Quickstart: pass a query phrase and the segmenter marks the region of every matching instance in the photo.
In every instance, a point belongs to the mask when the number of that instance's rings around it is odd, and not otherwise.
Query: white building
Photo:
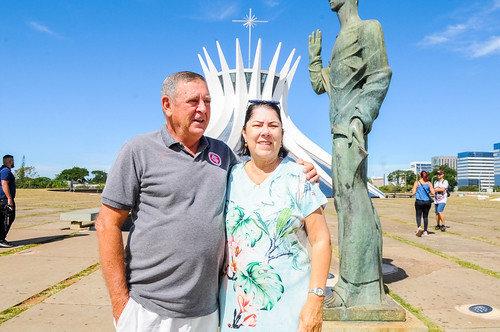
[[[410,165],[410,170],[417,174],[417,175],[421,173],[422,171],[431,172],[432,170],[431,162],[411,162]]]
[[[493,188],[494,184],[494,152],[463,152],[457,154],[457,177],[458,187],[467,186],[478,186],[480,190]]]
[[[371,177],[372,184],[376,187],[380,187],[385,185],[385,181],[384,177]]]
[[[444,165],[446,165],[451,168],[455,170],[457,170],[457,157],[455,156],[436,156],[431,158],[431,165],[432,169]]]
[[[500,186],[500,143],[496,143],[495,145],[494,143],[494,148],[493,152],[494,156],[494,185],[496,186]]]
[[[284,132],[283,145],[289,152],[289,156],[295,159],[300,158],[314,164],[320,177],[320,185],[323,192],[328,196],[332,196],[331,159],[331,154],[325,151],[309,139],[298,129],[289,116],[287,106],[287,99],[291,83],[298,65],[300,56],[293,61],[295,50],[291,52],[282,68],[278,71],[277,65],[281,47],[281,42],[278,46],[268,69],[262,69],[261,64],[261,40],[259,39],[252,68],[245,68],[238,39],[236,39],[236,64],[235,69],[231,69],[227,63],[223,52],[218,42],[217,47],[221,70],[217,69],[205,48],[203,48],[205,59],[198,55],[212,99],[211,108],[211,119],[205,135],[225,141],[233,150],[238,150],[246,110],[249,100],[272,100],[280,102],[281,114]],[[385,197],[383,193],[368,182],[368,190],[372,196]]]

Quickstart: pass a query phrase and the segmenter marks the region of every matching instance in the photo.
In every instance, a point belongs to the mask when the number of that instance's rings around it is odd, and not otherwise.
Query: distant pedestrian
[[[432,200],[431,195],[434,195],[435,193],[432,183],[428,180],[428,176],[426,171],[422,171],[420,174],[421,178],[417,181],[415,181],[412,191],[412,193],[415,198],[416,222],[418,227],[415,235],[419,237],[423,235],[426,236],[428,235],[427,227],[428,229],[428,216],[430,208],[432,204]],[[422,217],[424,222],[424,228],[422,229],[421,225],[421,221]]]
[[[5,239],[15,218],[15,201],[14,201],[16,190],[15,178],[11,171],[14,166],[14,157],[11,155],[5,155],[3,158],[3,164],[0,168],[1,191],[0,192],[0,248],[10,248],[14,246]]]
[[[434,182],[434,188],[436,194],[434,200],[435,205],[436,223],[435,230],[447,231],[446,230],[444,211],[447,202],[448,190],[449,185],[447,180],[444,179],[444,173],[441,169],[437,171],[438,180]]]

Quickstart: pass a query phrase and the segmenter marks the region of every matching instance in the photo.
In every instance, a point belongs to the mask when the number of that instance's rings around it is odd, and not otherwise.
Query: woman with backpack
[[[420,173],[421,178],[413,184],[412,194],[415,198],[416,221],[418,226],[416,234],[419,237],[423,235],[426,236],[428,235],[427,227],[428,229],[428,215],[431,207],[432,201],[431,195],[436,195],[432,184],[429,180],[426,170]],[[424,227],[422,230],[421,223],[421,219],[423,217]]]

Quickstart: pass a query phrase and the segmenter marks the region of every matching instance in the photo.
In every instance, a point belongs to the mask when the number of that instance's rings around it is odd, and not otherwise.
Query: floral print
[[[269,331],[270,325],[274,331],[295,331],[298,325],[299,313],[306,300],[310,274],[310,263],[306,247],[307,243],[303,219],[326,202],[326,198],[317,187],[306,181],[301,166],[286,158],[270,176],[260,185],[255,185],[247,176],[242,164],[235,166],[231,172],[226,205],[227,261],[220,294],[221,314],[221,331],[247,330],[252,331]]]

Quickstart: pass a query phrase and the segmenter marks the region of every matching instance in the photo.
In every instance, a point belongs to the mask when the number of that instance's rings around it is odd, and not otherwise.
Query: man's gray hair
[[[165,79],[162,86],[161,92],[161,96],[175,97],[177,93],[177,87],[179,82],[188,82],[197,80],[201,80],[206,83],[206,81],[204,77],[196,73],[188,71],[183,71],[172,74]]]

